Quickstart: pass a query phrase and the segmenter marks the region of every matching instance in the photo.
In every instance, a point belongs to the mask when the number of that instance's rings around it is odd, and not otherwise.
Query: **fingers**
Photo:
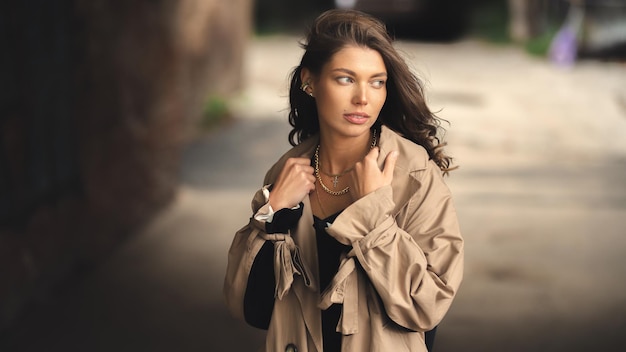
[[[353,181],[351,187],[351,193],[355,200],[378,189],[383,186],[391,184],[394,170],[399,153],[397,151],[393,151],[386,155],[382,171],[378,164],[378,158],[380,155],[380,148],[374,147],[368,152],[363,161],[356,163],[355,167],[351,174]]]
[[[284,166],[283,167],[284,170],[291,170],[289,169],[294,168],[297,170],[306,170],[310,169],[312,174],[313,173],[313,169],[311,165],[310,164],[310,160],[306,158],[291,158],[287,159]]]
[[[366,158],[364,159],[377,160],[380,151],[378,146],[371,148],[370,150],[365,157]]]
[[[310,160],[306,158],[288,158],[283,169],[287,172],[302,173],[306,175],[310,175],[314,181],[315,178],[313,177],[314,169],[310,164]]]
[[[287,160],[286,165],[294,171],[294,173],[298,174],[305,178],[305,180],[312,181],[310,182],[315,182],[315,177],[313,176],[314,172],[314,168],[310,164],[310,160],[306,158],[291,158]]]
[[[306,158],[297,158],[293,157],[286,160],[285,164],[297,164],[306,165],[310,165],[310,159]]]
[[[385,159],[383,168],[382,172],[385,177],[389,179],[393,175],[393,171],[399,154],[398,151],[392,151],[388,153]],[[366,160],[370,162],[376,162],[379,156],[380,152],[379,147],[375,147],[370,150],[366,156],[364,161]]]
[[[286,161],[282,170],[275,183],[269,199],[271,206],[276,210],[284,208],[290,208],[296,205],[313,190],[315,189],[315,182],[314,169],[310,164],[310,160],[306,158],[290,158]]]
[[[386,156],[384,165],[383,172],[384,177],[388,180],[391,180],[393,176],[393,173],[398,156],[399,153],[396,151],[392,151]]]

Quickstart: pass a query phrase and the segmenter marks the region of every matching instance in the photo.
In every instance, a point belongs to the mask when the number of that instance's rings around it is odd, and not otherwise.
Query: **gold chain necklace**
[[[321,186],[324,191],[331,195],[336,196],[340,196],[349,192],[349,185],[343,189],[339,191],[334,191],[328,188],[323,182],[320,175],[319,162],[319,154],[320,144],[316,148],[314,157],[315,163],[315,175]],[[325,174],[333,178],[333,186],[336,187],[338,182],[338,177],[342,176],[351,171],[354,167],[354,166],[339,174],[335,175],[331,175]],[[376,146],[377,141],[376,134],[376,130],[373,130],[373,135],[372,142],[370,148],[371,149]]]
[[[319,192],[316,188],[315,192],[318,203],[319,204],[322,217],[322,219],[325,219],[326,217],[326,212],[323,207],[319,196]]]
[[[333,187],[336,188],[337,186],[339,177],[343,176],[354,169],[354,166],[350,168],[339,174],[329,174],[327,173],[322,170],[320,170],[321,173],[333,179]]]

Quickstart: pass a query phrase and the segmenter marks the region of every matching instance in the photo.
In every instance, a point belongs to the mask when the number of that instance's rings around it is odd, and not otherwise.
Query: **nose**
[[[367,87],[366,87],[362,85],[355,85],[354,92],[353,103],[356,105],[366,105],[368,104],[367,93]]]

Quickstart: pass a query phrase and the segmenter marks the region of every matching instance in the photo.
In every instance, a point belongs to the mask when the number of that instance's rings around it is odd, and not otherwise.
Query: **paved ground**
[[[400,44],[413,66],[426,80],[431,106],[451,123],[447,136],[451,152],[462,167],[449,178],[467,245],[466,277],[461,292],[441,328],[436,341],[437,351],[623,351],[626,341],[626,144],[626,65],[614,63],[583,62],[571,69],[560,69],[511,47],[492,47],[475,41],[450,45]],[[289,130],[284,118],[286,74],[298,61],[297,37],[256,38],[249,49],[248,87],[237,107],[238,120],[188,146],[181,174],[181,185],[177,200],[105,264],[85,280],[67,288],[57,303],[28,314],[4,339],[0,351],[251,351],[262,342],[262,333],[230,318],[222,305],[221,289],[227,250],[233,234],[249,217],[249,202],[267,167],[288,147],[286,135]]]

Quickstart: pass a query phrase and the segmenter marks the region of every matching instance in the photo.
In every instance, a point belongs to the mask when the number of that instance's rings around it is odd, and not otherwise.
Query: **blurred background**
[[[223,305],[222,286],[228,248],[235,232],[248,221],[251,196],[260,187],[265,170],[288,148],[287,97],[288,76],[303,54],[298,44],[311,21],[324,10],[336,7],[355,8],[383,18],[409,64],[424,82],[430,108],[447,121],[445,138],[459,168],[449,178],[466,242],[466,275],[457,299],[441,325],[435,343],[436,351],[622,351],[626,343],[626,167],[626,0],[387,0],[324,0],[295,2],[286,0],[139,0],[135,1],[73,0],[24,0],[0,5],[0,351],[252,351],[263,343],[263,332],[231,318]]]

